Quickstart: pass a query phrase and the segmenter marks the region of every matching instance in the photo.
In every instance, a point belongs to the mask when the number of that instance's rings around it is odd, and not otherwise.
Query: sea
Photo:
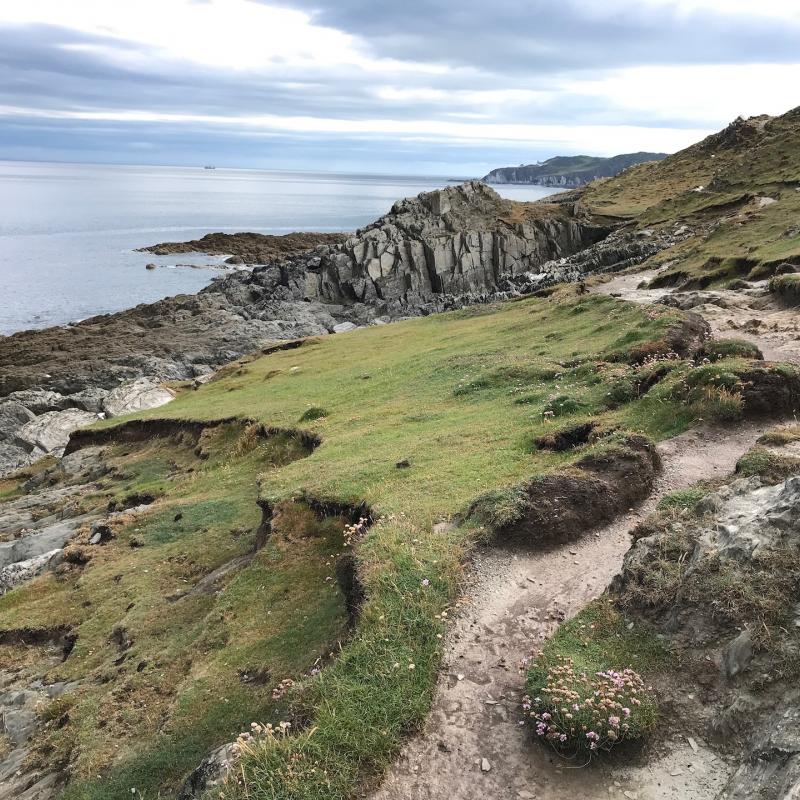
[[[0,161],[0,334],[69,323],[180,293],[197,292],[224,271],[218,268],[224,258],[195,254],[158,257],[135,249],[166,241],[190,241],[213,231],[245,231],[279,234],[295,231],[353,231],[387,212],[396,200],[453,183],[449,178],[274,171],[199,167],[123,166]],[[533,201],[554,192],[545,186],[495,186],[505,198]],[[156,264],[159,269],[145,270],[148,263]]]

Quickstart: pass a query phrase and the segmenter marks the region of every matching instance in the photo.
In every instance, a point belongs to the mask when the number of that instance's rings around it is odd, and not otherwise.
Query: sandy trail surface
[[[659,270],[619,275],[604,283],[594,286],[590,291],[597,293],[609,294],[627,300],[644,304],[653,303],[672,293],[676,297],[695,297],[707,300],[689,309],[707,319],[714,338],[738,338],[750,341],[759,347],[766,360],[783,361],[800,364],[800,314],[797,308],[788,307],[773,298],[768,291],[766,281],[753,283],[751,289],[739,290],[719,289],[677,293],[670,289],[640,289],[639,285],[658,274]]]

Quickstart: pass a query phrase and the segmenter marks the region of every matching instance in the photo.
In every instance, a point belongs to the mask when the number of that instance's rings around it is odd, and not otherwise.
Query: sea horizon
[[[164,241],[188,241],[213,232],[251,232],[278,235],[295,231],[352,232],[387,212],[396,200],[461,181],[457,178],[304,170],[274,170],[255,168],[169,166],[0,159],[0,180],[7,188],[0,203],[0,293],[13,300],[0,308],[0,335],[70,323],[101,314],[112,313],[177,294],[198,292],[224,271],[224,257],[195,254],[162,257],[136,250]],[[505,198],[534,201],[555,192],[549,187],[510,185],[495,187]],[[150,262],[160,268],[144,270]]]

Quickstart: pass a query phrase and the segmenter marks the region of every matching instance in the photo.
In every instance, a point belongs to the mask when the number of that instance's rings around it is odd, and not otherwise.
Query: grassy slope
[[[556,453],[533,447],[535,437],[591,418],[601,430],[637,430],[655,439],[673,435],[707,412],[676,400],[692,365],[669,361],[672,373],[642,398],[633,390],[640,371],[616,359],[644,343],[661,340],[680,313],[669,308],[647,309],[598,295],[575,299],[566,293],[559,299],[532,299],[438,315],[322,339],[229,366],[215,381],[141,417],[212,420],[238,416],[281,428],[303,428],[319,435],[323,444],[304,459],[281,437],[243,452],[234,425],[204,436],[211,459],[199,462],[193,450],[159,438],[143,446],[112,444],[108,458],[121,468],[86,505],[145,491],[166,495],[149,512],[126,527],[80,571],[45,577],[0,599],[0,629],[65,623],[80,635],[74,653],[52,677],[86,678],[64,727],[48,731],[42,744],[65,756],[75,742],[76,770],[68,798],[123,798],[132,786],[166,795],[209,748],[228,740],[254,720],[276,723],[284,712],[307,724],[305,731],[257,748],[246,759],[250,798],[345,798],[382,771],[404,736],[424,719],[434,687],[445,611],[456,595],[461,563],[482,532],[465,526],[435,533],[432,524],[458,514],[477,496],[564,466],[587,450]],[[299,524],[300,535],[279,531],[249,567],[223,583],[220,592],[172,602],[165,599],[252,546],[257,520],[255,476],[261,496],[275,503],[310,498],[355,504],[364,501],[383,518],[355,548],[368,599],[356,631],[337,658],[283,702],[272,703],[271,690],[283,677],[300,678],[344,631],[343,599],[328,581],[332,552],[340,550],[342,522]],[[122,621],[135,643],[121,666],[109,633]],[[264,686],[243,685],[240,670],[268,669]],[[323,408],[327,415],[299,424],[308,408]],[[550,423],[542,415],[549,407],[561,414]],[[134,536],[145,546],[129,548]]]
[[[676,274],[675,281],[693,281],[695,285],[710,275],[712,283],[747,276],[756,266],[765,265],[767,275],[771,265],[800,255],[800,231],[797,224],[800,202],[800,110],[768,121],[756,119],[735,130],[717,134],[660,162],[634,167],[614,179],[595,182],[587,190],[581,202],[592,214],[634,220],[642,226],[672,225],[681,220],[703,232],[689,240],[656,256],[649,266],[655,266],[676,259],[680,260],[669,271]],[[761,207],[755,197],[767,196],[779,202]],[[692,191],[703,186],[703,192]]]
[[[676,313],[665,308],[656,315],[609,298],[591,297],[576,301],[529,300],[441,315],[314,341],[296,350],[280,351],[228,369],[226,376],[146,416],[210,420],[235,415],[291,428],[309,407],[325,408],[327,416],[302,425],[320,435],[324,443],[312,455],[261,474],[260,494],[273,500],[310,496],[353,503],[365,501],[384,518],[356,548],[369,599],[352,642],[320,676],[307,682],[292,712],[308,720],[314,735],[300,734],[258,749],[247,762],[251,797],[309,798],[349,796],[366,776],[378,774],[395,752],[403,735],[424,718],[435,682],[444,612],[455,595],[463,557],[479,532],[462,528],[433,534],[432,523],[458,513],[483,491],[511,485],[569,462],[575,455],[533,450],[531,440],[553,428],[541,415],[556,397],[576,400],[578,411],[558,420],[561,425],[594,416],[602,425],[640,430],[655,438],[670,435],[692,423],[692,410],[670,401],[665,391],[609,409],[609,389],[631,369],[623,364],[596,365],[608,355],[662,337]],[[114,786],[154,768],[147,752],[133,755]],[[275,723],[277,711],[266,704],[238,712],[242,730],[254,716]],[[312,582],[312,592],[303,603],[314,605],[325,584]],[[229,740],[232,726],[217,725],[217,741]],[[0,625],[7,625],[11,602],[0,603]],[[252,522],[254,508],[249,490],[241,501]],[[78,785],[70,797],[95,797],[94,791]],[[283,632],[286,644],[295,649],[295,631]],[[407,458],[412,466],[400,470],[394,465]],[[43,593],[34,586],[22,594]],[[310,642],[318,647],[325,635]]]
[[[119,528],[113,541],[101,547],[72,544],[92,557],[86,566],[57,576],[50,574],[0,598],[0,629],[70,626],[79,638],[69,658],[50,673],[49,680],[81,680],[81,686],[42,711],[52,722],[37,741],[35,755],[50,764],[72,757],[73,781],[66,798],[129,798],[132,786],[149,798],[177,786],[214,745],[238,735],[246,719],[276,713],[271,688],[285,677],[297,678],[346,635],[346,617],[339,590],[325,583],[328,556],[341,548],[342,523],[318,526],[311,536],[290,540],[278,536],[216,596],[210,592],[175,600],[207,573],[252,549],[252,533],[258,522],[256,476],[271,464],[282,465],[300,455],[294,441],[279,437],[241,452],[239,426],[229,426],[204,437],[202,445],[212,456],[205,462],[174,438],[155,438],[143,446],[114,444],[107,449],[105,462],[121,471],[103,480],[101,488],[81,500],[88,509],[142,491],[164,496],[150,512]],[[110,638],[114,628],[124,628],[133,645],[124,651]],[[271,675],[263,684],[241,681],[242,671]]]
[[[550,398],[562,395],[576,399],[592,414],[605,406],[607,386],[591,367],[604,356],[659,337],[676,316],[665,308],[655,320],[636,307],[599,296],[561,304],[531,300],[434,316],[317,341],[296,350],[278,352],[241,366],[225,379],[215,382],[148,416],[208,419],[231,415],[253,418],[278,427],[297,427],[299,417],[310,407],[324,407],[328,416],[302,425],[323,437],[324,445],[307,458],[288,465],[262,483],[262,495],[273,497],[295,496],[301,493],[353,503],[365,501],[383,514],[404,512],[424,525],[462,510],[476,495],[488,489],[508,485],[555,463],[551,454],[529,453],[529,439],[552,428],[540,416]],[[609,415],[608,420],[634,423],[657,436],[672,432],[686,420],[673,421],[656,406],[647,410],[629,407]],[[590,366],[570,368],[564,365],[578,358]],[[395,464],[403,458],[411,461],[410,469],[397,469]]]

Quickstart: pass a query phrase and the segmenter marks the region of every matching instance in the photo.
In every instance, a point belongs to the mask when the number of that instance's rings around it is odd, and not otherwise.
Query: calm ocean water
[[[446,185],[446,179],[221,169],[0,162],[0,334],[70,322],[184,292],[198,291],[220,271],[174,266],[189,263],[212,265],[222,260],[206,256],[158,256],[133,250],[159,242],[194,239],[213,231],[252,231],[278,234],[294,231],[352,231],[388,211],[395,200]],[[496,186],[506,198],[534,200],[553,192],[542,187]],[[145,271],[149,261],[172,268]]]

